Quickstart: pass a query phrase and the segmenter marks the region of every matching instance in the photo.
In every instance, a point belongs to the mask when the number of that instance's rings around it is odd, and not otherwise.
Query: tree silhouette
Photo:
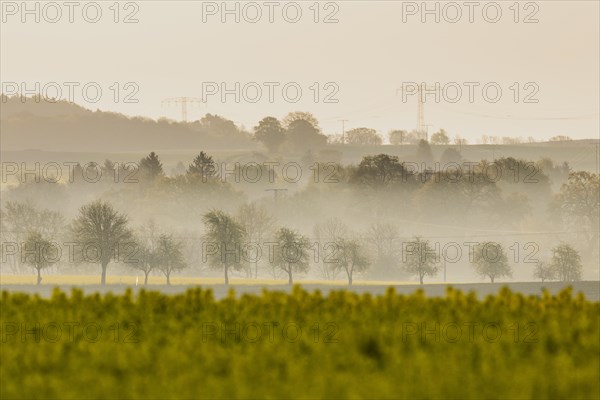
[[[375,129],[363,128],[354,128],[356,129],[349,130],[346,134],[346,141],[348,144],[365,145],[382,145],[382,139],[377,133]]]
[[[407,244],[405,249],[403,249],[404,255],[404,268],[406,272],[418,275],[420,284],[423,284],[424,276],[435,276],[439,270],[435,252],[434,251],[429,244],[429,241],[421,239],[420,237],[415,237],[412,241]]]
[[[403,163],[400,163],[398,157],[385,154],[381,154],[374,156],[366,156],[362,159],[352,177],[350,181],[366,185],[371,188],[376,189],[384,188],[394,182],[411,181],[413,177],[409,172],[405,170]]]
[[[216,174],[216,167],[213,158],[203,151],[201,151],[194,159],[192,163],[189,166],[186,172],[187,175],[198,175],[205,179],[212,177]]]
[[[308,112],[294,111],[296,112],[291,112],[286,115],[283,120],[283,126],[288,129],[289,129],[292,124],[293,123],[300,120],[307,122],[314,128],[319,132],[320,132],[319,124],[317,119],[312,113]]]
[[[115,211],[110,203],[97,200],[80,208],[79,215],[72,224],[72,232],[82,251],[79,255],[83,261],[90,261],[88,250],[92,246],[98,253],[94,256],[93,260],[99,263],[102,271],[101,276],[101,284],[105,285],[107,267],[112,258],[118,254],[119,248],[131,243],[132,235],[127,225],[128,221],[126,216]]]
[[[308,121],[303,119],[298,119],[291,122],[287,130],[287,135],[286,137],[290,150],[295,151],[303,151],[320,148],[325,146],[327,142],[327,137],[320,133],[319,129]]]
[[[238,270],[242,268],[241,253],[241,246],[246,233],[242,225],[236,221],[233,217],[219,210],[213,210],[203,215],[203,221],[207,230],[206,238],[206,256],[210,265],[214,267],[222,267],[224,274],[225,285],[229,285],[229,277],[228,273],[230,268]]]
[[[282,126],[279,120],[273,117],[264,117],[254,129],[255,138],[260,142],[272,153],[277,152],[285,140],[285,130]]]
[[[484,242],[473,247],[472,255],[473,265],[477,274],[483,277],[489,277],[492,283],[499,277],[509,277],[513,275],[505,252],[500,244],[491,242]]]
[[[144,273],[144,285],[148,285],[148,277],[151,272],[158,267],[156,251],[149,246],[141,238],[136,238],[133,243],[134,247],[134,253],[130,255],[126,261],[129,266]]]
[[[152,181],[159,177],[164,176],[163,166],[159,159],[158,155],[154,152],[151,152],[148,156],[140,160],[139,169],[140,178],[145,181]]]
[[[539,279],[544,282],[548,280],[554,280],[556,277],[556,269],[550,265],[542,261],[537,262],[535,267],[533,277]]]
[[[563,223],[575,226],[579,228],[584,227],[587,232],[584,234],[590,250],[598,245],[598,240],[600,220],[600,175],[585,171],[578,171],[569,174],[568,182],[562,185],[560,192],[556,194],[551,205],[551,210],[556,213]]]
[[[431,143],[435,145],[447,145],[450,143],[450,139],[446,133],[447,132],[443,129],[439,129],[441,130],[435,133],[431,136]]]
[[[345,271],[348,279],[348,284],[350,287],[353,283],[353,276],[355,272],[362,272],[368,269],[370,262],[364,248],[357,239],[351,239],[343,238],[337,241],[338,254],[337,257],[340,261],[336,264]]]
[[[272,232],[274,223],[274,219],[269,214],[265,208],[260,206],[255,203],[249,203],[241,206],[238,212],[238,218],[239,222],[243,227],[245,231],[247,241],[262,246],[264,241]],[[258,275],[258,259],[252,263],[254,264],[254,278],[256,279]],[[252,275],[252,271],[248,270],[250,276]]]
[[[22,254],[22,261],[37,270],[37,284],[40,285],[42,280],[41,275],[41,270],[51,266],[57,262],[60,255],[60,251],[58,247],[42,236],[40,232],[35,231],[29,233],[21,250]]]
[[[577,281],[581,280],[582,267],[580,255],[573,247],[565,243],[563,243],[552,249],[553,255],[551,262],[551,267],[555,272],[559,280],[564,282],[571,281]]]
[[[171,285],[170,277],[173,272],[186,268],[186,264],[184,260],[182,248],[183,244],[174,240],[172,235],[163,234],[159,237],[155,254],[155,260],[157,267],[165,276],[167,280],[167,285]]]
[[[275,242],[278,244],[274,247],[274,251],[272,264],[276,267],[284,271],[288,276],[288,284],[293,285],[293,273],[306,272],[309,268],[309,255],[308,250],[310,246],[309,240],[297,232],[287,228],[280,228],[275,236]]]
[[[426,140],[421,139],[418,143],[417,148],[416,157],[418,161],[421,161],[426,163],[427,164],[431,163],[433,160],[433,156],[431,148],[429,144]]]

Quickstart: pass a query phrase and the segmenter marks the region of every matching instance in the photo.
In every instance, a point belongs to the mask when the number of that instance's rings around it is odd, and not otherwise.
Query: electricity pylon
[[[289,189],[275,188],[273,189],[265,189],[265,191],[272,191],[274,195],[274,200],[276,201],[278,200],[280,196],[279,193],[281,192],[285,192]]]
[[[348,121],[347,119],[342,119],[338,121],[341,121],[342,123],[342,144],[345,144],[345,122],[349,122]]]
[[[424,109],[424,105],[425,101],[424,99],[423,92],[426,91],[437,90],[437,88],[428,86],[423,83],[418,85],[416,90],[417,98],[417,121],[416,130],[421,138],[428,136],[427,133],[427,125],[425,124]],[[404,92],[405,88],[399,88],[396,92],[396,96],[400,92]],[[410,94],[414,94],[412,91]]]
[[[183,122],[187,122],[187,116],[188,104],[192,105],[193,104],[199,104],[203,103],[201,99],[192,97],[176,97],[174,98],[168,98],[163,100],[161,104],[164,105],[166,102],[169,106],[172,102],[176,105],[181,105],[181,118]]]

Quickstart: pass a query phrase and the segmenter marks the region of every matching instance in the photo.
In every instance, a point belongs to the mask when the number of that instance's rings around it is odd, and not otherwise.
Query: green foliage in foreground
[[[296,287],[292,294],[265,292],[260,296],[232,296],[215,302],[211,291],[196,289],[173,297],[154,292],[121,295],[84,295],[78,290],[68,296],[57,290],[50,299],[3,292],[0,306],[2,329],[0,378],[1,398],[304,398],[599,398],[600,305],[565,291],[556,296],[528,297],[505,290],[481,300],[450,289],[445,298],[426,298],[421,291],[407,297],[390,290],[384,296],[359,295],[344,291],[310,294]]]

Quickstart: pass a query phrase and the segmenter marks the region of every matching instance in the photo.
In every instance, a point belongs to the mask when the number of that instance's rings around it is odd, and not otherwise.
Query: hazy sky
[[[207,103],[189,109],[189,119],[196,119],[207,112],[220,114],[250,128],[266,115],[282,117],[291,110],[313,111],[326,134],[341,132],[341,119],[347,119],[346,129],[367,126],[385,134],[392,129],[413,129],[416,124],[416,95],[401,96],[396,90],[405,82],[447,85],[437,104],[433,94],[426,96],[425,121],[431,132],[443,127],[453,136],[459,134],[473,142],[483,134],[545,138],[561,134],[579,138],[598,138],[599,129],[599,1],[554,1],[520,2],[516,8],[513,1],[473,2],[472,10],[462,2],[427,2],[429,9],[439,8],[439,23],[431,13],[422,23],[422,2],[379,1],[295,2],[227,2],[229,9],[239,8],[239,24],[232,13],[222,22],[222,2],[168,1],[121,2],[116,24],[114,2],[97,2],[103,14],[96,24],[82,18],[95,19],[95,5],[88,2],[77,3],[70,24],[68,7],[58,2],[62,16],[55,24],[56,8],[39,2],[39,23],[33,14],[23,16],[21,2],[2,2],[0,77],[5,91],[11,90],[10,82],[45,85],[56,81],[67,99],[69,89],[63,82],[97,82],[103,92],[97,103],[86,102],[80,86],[74,90],[74,101],[92,109],[112,110],[131,115],[180,118],[179,108],[160,103],[164,98],[184,96],[206,97]],[[230,94],[224,100],[203,90],[213,82],[234,89],[237,81],[240,85],[240,103]],[[139,103],[124,103],[123,96],[134,89],[125,83],[133,81],[140,91],[133,96]],[[119,83],[121,98],[115,103],[112,83]],[[257,23],[250,23],[259,8],[263,15]],[[463,82],[473,82],[473,103],[469,98],[469,87]],[[492,103],[497,87],[503,91],[499,101]],[[257,86],[263,91],[259,101],[253,104]],[[303,91],[297,103],[292,103],[298,86]],[[298,8],[303,12],[298,22],[291,24]],[[273,103],[269,103],[269,83],[273,81]],[[497,8],[502,12],[498,22],[492,24]],[[458,9],[462,14],[457,23],[451,23]],[[122,23],[128,14],[138,23]],[[324,103],[326,94],[338,103]],[[46,85],[47,94],[55,93],[52,85]],[[487,101],[481,90],[488,83]],[[281,89],[288,83],[287,100]],[[273,10],[274,23],[269,22],[269,10]],[[538,103],[523,102],[528,95]],[[323,23],[327,16],[339,22]],[[456,87],[462,89],[462,96],[457,97]],[[519,101],[513,99],[518,86]],[[33,10],[37,2],[26,3]],[[314,101],[317,86],[320,98]],[[539,22],[524,23],[525,18]]]

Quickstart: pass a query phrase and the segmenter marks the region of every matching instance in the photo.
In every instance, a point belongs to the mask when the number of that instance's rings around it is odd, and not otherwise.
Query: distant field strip
[[[99,283],[99,277],[96,275],[44,275],[42,283],[46,285],[95,285]],[[171,277],[171,285],[214,285],[223,283],[223,277]],[[7,285],[28,285],[35,284],[37,277],[34,275],[0,275],[0,284]],[[230,283],[236,285],[278,285],[287,284],[287,280],[283,279],[256,279],[230,278]],[[414,285],[415,281],[385,281],[355,280],[355,284],[360,285],[404,285],[402,284]],[[136,285],[136,276],[107,276],[107,284],[111,284]],[[347,286],[347,280],[306,280],[298,279],[296,283],[305,284],[317,284],[341,286]],[[148,285],[165,285],[165,278],[157,276],[150,276]],[[137,277],[138,286],[143,286],[144,278],[142,275]]]

